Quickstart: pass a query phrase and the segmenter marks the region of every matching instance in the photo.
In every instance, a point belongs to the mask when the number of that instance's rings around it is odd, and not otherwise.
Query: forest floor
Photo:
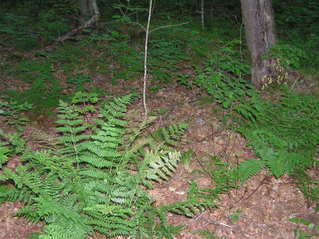
[[[278,179],[268,176],[267,172],[262,172],[221,197],[217,203],[218,208],[212,208],[193,218],[189,218],[169,213],[169,221],[175,225],[185,225],[185,227],[175,239],[223,238],[234,239],[290,239],[295,238],[295,231],[298,225],[289,221],[290,217],[302,217],[315,224],[319,224],[319,215],[315,213],[314,205],[309,204],[294,183],[292,178],[285,176]],[[148,106],[151,112],[163,109],[168,113],[160,114],[152,127],[157,128],[188,119],[189,128],[180,145],[181,149],[186,150],[191,149],[195,154],[189,165],[180,165],[175,174],[169,181],[156,186],[150,193],[156,200],[156,204],[159,205],[182,200],[186,198],[189,182],[193,180],[200,186],[214,187],[209,171],[211,156],[218,157],[230,163],[237,164],[242,161],[256,157],[243,137],[237,133],[230,131],[225,124],[220,123],[221,114],[214,110],[217,106],[203,96],[199,97],[197,90],[190,90],[176,84],[170,84],[167,88],[163,88],[154,93],[148,93]],[[33,232],[41,231],[41,225],[31,223],[22,218],[12,216],[22,205],[18,202],[5,202],[0,207],[0,239],[25,239]],[[54,117],[31,122],[25,129],[25,138],[31,145],[35,140],[32,135],[36,132],[44,132],[48,134],[55,134],[53,126]],[[127,93],[124,89],[141,88],[141,82],[134,82],[120,81],[115,86],[103,80],[97,78],[94,83],[115,95]],[[130,107],[129,115],[136,119],[143,116],[143,106],[140,100]],[[13,159],[9,162],[8,167],[14,168],[19,163],[19,159]],[[105,238],[100,235],[96,235],[91,238]]]

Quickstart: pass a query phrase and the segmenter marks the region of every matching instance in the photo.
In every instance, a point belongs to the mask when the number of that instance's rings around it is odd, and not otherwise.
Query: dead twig
[[[222,226],[229,228],[231,228],[233,227],[229,225],[224,223],[220,222],[210,219],[202,217],[202,215],[201,215],[196,218],[194,219],[197,220],[201,220],[207,223],[208,224],[212,224]]]
[[[236,204],[241,201],[246,200],[247,200],[260,189],[261,186],[264,185],[265,182],[270,179],[270,176],[265,176],[263,179],[255,189],[246,197],[244,197],[244,196],[240,198],[240,199],[235,202],[235,204]]]

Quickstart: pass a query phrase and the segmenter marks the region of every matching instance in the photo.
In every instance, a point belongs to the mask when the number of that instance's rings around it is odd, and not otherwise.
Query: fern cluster
[[[292,92],[287,86],[283,86],[279,91],[281,95],[276,97],[276,101],[273,99],[268,100],[261,96],[260,92],[254,89],[249,82],[241,78],[241,75],[247,74],[247,70],[244,63],[240,65],[238,59],[232,55],[233,50],[229,48],[220,51],[225,53],[218,58],[216,57],[209,62],[207,67],[199,71],[198,75],[195,79],[195,84],[206,90],[219,103],[228,110],[235,122],[235,130],[239,132],[244,136],[255,151],[260,160],[253,159],[242,162],[228,173],[230,178],[236,179],[245,180],[253,176],[259,172],[264,168],[268,168],[271,174],[277,178],[285,174],[294,175],[303,175],[306,169],[318,166],[318,161],[315,160],[315,156],[318,155],[319,131],[319,100],[317,96],[300,94]],[[238,62],[230,68],[228,62]]]
[[[250,164],[246,171],[253,174],[263,167],[268,167],[274,176],[279,177],[286,173],[293,174],[299,170],[303,171],[308,168],[314,166],[314,158],[318,152],[317,146],[319,142],[319,100],[315,96],[303,95],[290,92],[286,90],[282,95],[279,102],[274,103],[265,100],[260,97],[254,97],[245,103],[240,104],[236,109],[245,120],[241,121],[241,125],[238,129],[248,140],[262,161],[258,162],[247,162],[244,164]]]
[[[235,40],[230,42],[229,42],[227,47],[221,48],[215,51],[213,55],[209,59],[204,67],[197,69],[197,75],[194,80],[195,84],[201,88],[205,89],[208,93],[214,97],[216,101],[220,104],[225,108],[229,108],[235,103],[255,93],[251,84],[244,79],[243,76],[249,73],[249,66],[246,62],[242,62],[237,54],[237,47],[239,47],[239,42]]]
[[[28,121],[28,119],[22,115],[24,113],[29,111],[32,107],[32,105],[28,103],[24,102],[25,103],[20,103],[16,101],[12,100],[6,101],[8,100],[0,100],[0,116],[3,116],[3,122],[4,122],[10,126],[14,127],[18,130],[20,130],[25,126]]]
[[[102,104],[97,115],[97,127],[90,127],[83,119],[82,114],[95,112],[83,110],[89,104],[94,107],[95,97],[79,94],[74,99],[72,105],[61,101],[58,111],[57,131],[60,135],[54,150],[32,150],[26,147],[23,151],[16,151],[21,154],[22,165],[13,170],[4,168],[0,178],[0,202],[20,200],[25,202],[25,206],[16,214],[35,222],[44,221],[45,225],[38,239],[85,238],[95,232],[99,232],[109,237],[120,235],[129,236],[133,238],[173,238],[173,234],[181,228],[172,226],[167,223],[166,214],[169,211],[189,216],[214,205],[203,200],[192,198],[187,201],[159,207],[154,207],[154,200],[144,188],[151,188],[154,182],[162,182],[169,179],[174,172],[182,154],[171,147],[187,128],[185,124],[175,125],[159,130],[148,136],[142,138],[138,132],[136,137],[125,140],[127,121],[125,117],[127,106],[132,100],[133,94],[117,98]],[[7,145],[0,148],[0,164],[5,164],[10,153]]]

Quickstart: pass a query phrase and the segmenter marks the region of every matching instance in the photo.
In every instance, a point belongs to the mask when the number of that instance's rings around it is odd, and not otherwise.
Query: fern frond
[[[129,208],[124,208],[117,205],[111,205],[97,204],[90,207],[83,208],[84,211],[89,212],[95,213],[99,213],[103,214],[106,217],[111,215],[119,217],[126,218],[130,217],[133,215],[133,211]]]
[[[193,217],[198,214],[209,208],[215,207],[215,204],[211,201],[210,200],[200,201],[196,199],[191,199],[184,201],[162,206],[161,205],[160,210],[165,211],[163,212],[167,211],[181,215],[182,215],[189,217]]]
[[[109,168],[116,167],[117,164],[110,161],[104,159],[104,160],[97,156],[90,154],[86,155],[83,155],[78,158],[78,162],[81,163],[86,163],[94,167],[99,168]]]
[[[180,124],[171,125],[167,127],[163,128],[161,128],[151,134],[153,138],[157,141],[162,141],[171,146],[175,146],[178,139],[180,139],[180,137],[184,135],[185,132],[188,127],[188,125],[184,123],[180,123]]]
[[[39,239],[85,239],[90,234],[92,230],[91,227],[85,226],[79,226],[79,224],[72,223],[72,221],[65,220],[62,216],[57,218],[52,218],[52,219],[48,225],[44,226],[43,230],[43,234],[39,235]]]
[[[102,170],[97,170],[94,168],[84,168],[79,171],[79,175],[85,178],[100,179],[105,179],[109,178],[110,174],[108,172],[100,171]]]
[[[236,180],[237,179],[243,181],[244,181],[259,173],[262,169],[266,166],[264,161],[262,160],[251,159],[242,162],[234,169],[232,173],[232,177]]]
[[[28,191],[30,190],[23,190],[8,186],[0,185],[0,205],[2,202],[9,201],[19,201],[17,200],[24,202],[30,202],[32,194]]]
[[[32,205],[27,205],[22,208],[21,207],[15,215],[16,216],[23,217],[27,219],[32,222],[37,223],[44,219],[40,217],[37,211],[37,208]]]
[[[0,146],[0,170],[4,164],[9,160],[9,158],[7,154],[8,154],[10,150],[6,147],[2,146]]]
[[[63,154],[68,155],[73,155],[77,157],[82,149],[80,145],[90,137],[84,133],[88,127],[81,118],[78,109],[75,105],[70,105],[62,101],[61,100],[58,108],[59,112],[58,117],[60,118],[55,122],[60,126],[55,129],[62,135],[59,138],[59,140],[64,147],[65,148],[61,150]]]
[[[177,167],[177,165],[181,158],[181,153],[177,151],[171,152],[166,152],[150,151],[145,153],[145,158],[139,168],[139,174],[143,182],[147,187],[152,188],[150,181],[155,181],[161,183],[168,180],[174,173]]]

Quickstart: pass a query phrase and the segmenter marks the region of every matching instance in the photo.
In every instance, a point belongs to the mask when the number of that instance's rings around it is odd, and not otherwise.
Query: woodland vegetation
[[[319,235],[319,64],[319,2],[315,0],[161,0],[1,0],[0,8],[0,204],[11,202],[21,203],[13,217],[23,217],[41,228],[41,232],[31,232],[28,238],[50,239],[121,238],[191,238],[181,233],[186,227],[171,223],[172,214],[188,218],[199,218],[207,211],[215,210],[224,196],[242,188],[244,184],[255,177],[265,174],[264,181],[288,178],[318,220],[295,216],[288,218],[296,227],[291,233],[295,238],[314,238]],[[196,147],[191,147],[193,124],[203,119],[177,117],[176,111],[190,105],[196,110],[203,103],[217,120],[218,126],[243,138],[253,157],[231,160],[223,154],[200,157]],[[151,194],[165,184],[169,190],[174,176],[180,171],[205,175],[211,185],[203,186],[194,180],[188,180],[184,200],[161,203]],[[155,108],[156,96],[162,94],[171,108]],[[211,231],[201,231],[196,238],[226,238]],[[239,209],[229,216],[234,224],[239,218],[241,213]],[[188,95],[181,104],[176,102],[181,91]],[[168,96],[171,89],[176,96],[176,101]],[[251,197],[260,187],[256,184],[256,189],[245,198]],[[0,233],[0,238],[15,238]],[[208,136],[204,136],[201,142],[205,143]]]

